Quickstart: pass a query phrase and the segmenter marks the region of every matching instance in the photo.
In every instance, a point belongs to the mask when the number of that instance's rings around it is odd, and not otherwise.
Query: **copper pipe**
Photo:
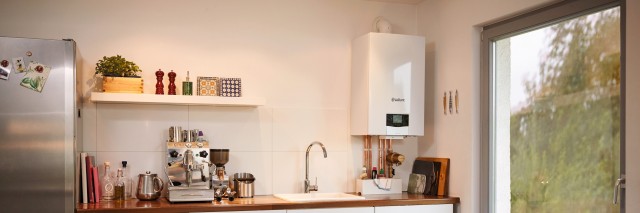
[[[384,172],[383,175],[385,175],[386,178],[387,171],[386,173],[387,169],[386,155],[387,151],[387,139],[384,139],[383,142],[382,159]]]
[[[380,139],[380,148],[378,154],[379,152],[379,160],[380,168],[378,170],[380,174],[380,171],[384,170],[385,165],[386,165],[384,157],[385,143],[385,139]]]
[[[387,166],[386,170],[385,168],[386,176],[386,177],[391,178],[392,176],[392,166],[391,162],[386,162]],[[386,159],[386,154],[394,152],[393,151],[391,144],[392,144],[392,139],[388,139],[387,142],[386,146],[387,148],[385,155],[385,161]]]
[[[362,161],[364,168],[365,166],[365,172],[368,172],[368,169],[366,169],[367,161],[367,151],[366,136],[365,137],[363,144],[363,154],[362,158],[363,162]]]
[[[383,174],[384,175],[386,175],[386,161],[385,157],[386,153],[386,139],[381,139],[382,147],[380,153],[381,165],[381,169],[379,170],[384,171]]]
[[[389,139],[385,139],[384,144],[383,158],[384,162],[384,174],[388,179],[389,169],[389,164],[386,160],[386,156],[388,152],[388,149]]]
[[[378,171],[383,168],[384,164],[383,157],[383,147],[384,139],[380,139],[379,137],[378,144]]]
[[[363,165],[365,168],[367,176],[367,178],[371,179],[371,142],[370,144],[371,136],[365,135],[364,138],[364,143],[363,158],[364,160]]]
[[[372,163],[372,156],[371,151],[372,153],[371,146],[371,136],[367,135],[366,137],[365,135],[365,145],[367,150],[365,154],[366,156],[366,164],[365,164],[367,171],[367,176],[369,179],[373,177],[371,177]]]
[[[369,172],[369,176],[371,176],[371,171],[373,164],[372,148],[371,141],[371,136],[368,136],[368,144],[369,150],[368,155],[368,159],[369,163],[368,161]]]

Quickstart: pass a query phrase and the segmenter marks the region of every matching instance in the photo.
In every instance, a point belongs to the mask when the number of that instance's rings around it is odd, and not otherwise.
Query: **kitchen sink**
[[[296,194],[274,194],[275,197],[288,201],[293,202],[303,202],[324,201],[337,201],[360,200],[364,200],[364,197],[350,194],[342,193],[298,193]]]

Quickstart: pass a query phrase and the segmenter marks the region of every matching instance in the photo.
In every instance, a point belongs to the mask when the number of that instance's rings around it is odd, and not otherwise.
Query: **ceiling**
[[[420,3],[425,0],[365,0],[368,1],[373,1],[384,2],[397,3],[412,4],[416,4]]]

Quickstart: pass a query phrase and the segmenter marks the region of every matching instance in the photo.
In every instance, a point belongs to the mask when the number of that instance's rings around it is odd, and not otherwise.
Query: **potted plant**
[[[95,75],[100,74],[103,76],[103,92],[122,93],[143,93],[143,80],[136,74],[142,70],[133,62],[128,61],[123,57],[119,55],[108,57],[105,56],[96,63]]]

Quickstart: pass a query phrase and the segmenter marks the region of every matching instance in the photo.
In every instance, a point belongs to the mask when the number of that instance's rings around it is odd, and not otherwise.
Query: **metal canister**
[[[253,175],[249,173],[236,173],[233,177],[233,183],[234,189],[236,192],[237,197],[242,198],[253,198],[254,194],[254,183],[255,179]]]
[[[191,137],[189,141],[190,142],[195,142],[198,136],[199,129],[198,131],[198,129],[192,129],[194,130],[190,130]]]
[[[191,142],[191,132],[188,130],[183,130],[182,133],[182,138],[181,142]]]
[[[182,132],[182,128],[179,126],[171,126],[169,129],[169,142],[180,142],[182,138],[181,136]]]

